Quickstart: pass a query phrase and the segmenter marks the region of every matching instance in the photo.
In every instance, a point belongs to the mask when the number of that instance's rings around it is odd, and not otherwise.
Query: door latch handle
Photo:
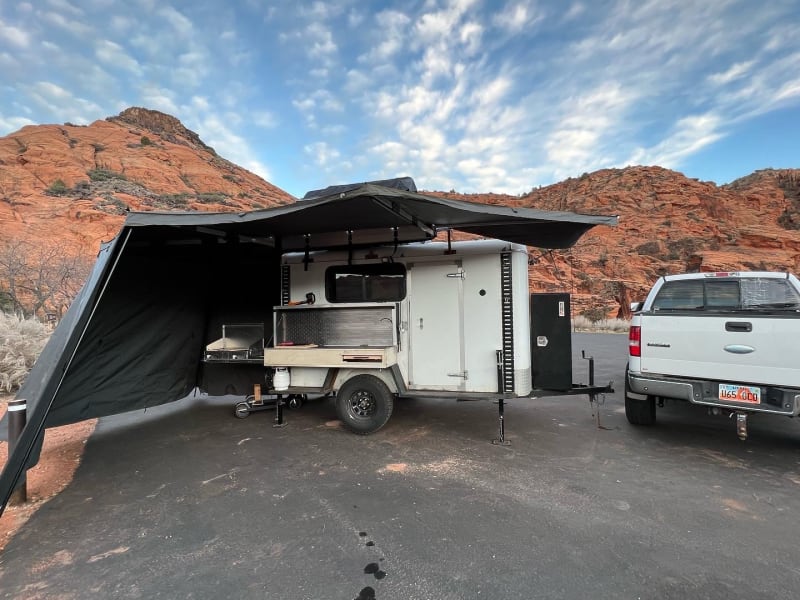
[[[419,321],[419,328],[422,329],[423,329],[423,318],[420,318]]]

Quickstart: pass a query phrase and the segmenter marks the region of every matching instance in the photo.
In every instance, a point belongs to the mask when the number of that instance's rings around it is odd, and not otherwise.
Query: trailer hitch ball
[[[741,412],[736,412],[736,420],[737,434],[739,438],[743,441],[747,439],[747,413]]]

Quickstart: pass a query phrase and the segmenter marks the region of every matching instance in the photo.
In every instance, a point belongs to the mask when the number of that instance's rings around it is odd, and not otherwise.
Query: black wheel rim
[[[377,407],[377,403],[375,397],[370,392],[363,390],[359,390],[350,395],[348,402],[348,408],[351,415],[356,418],[363,419],[368,418],[375,414]]]

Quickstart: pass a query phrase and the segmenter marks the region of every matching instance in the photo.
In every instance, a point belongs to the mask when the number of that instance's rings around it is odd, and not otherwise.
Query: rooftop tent
[[[392,185],[365,184],[327,188],[299,202],[260,211],[233,213],[130,213],[116,239],[102,247],[91,276],[38,359],[17,397],[27,399],[28,422],[0,477],[0,497],[3,509],[23,470],[36,463],[42,429],[175,401],[197,387],[208,389],[202,358],[204,346],[218,337],[222,322],[271,323],[272,306],[280,304],[280,259],[284,251],[431,240],[439,230],[452,229],[543,248],[568,248],[594,225],[616,225],[616,218],[506,207],[437,198],[416,193],[410,177]]]

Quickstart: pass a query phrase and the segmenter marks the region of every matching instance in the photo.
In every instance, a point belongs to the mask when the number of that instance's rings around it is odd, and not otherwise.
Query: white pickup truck
[[[708,406],[713,414],[736,415],[738,437],[746,440],[748,414],[767,413],[793,417],[800,415],[800,280],[793,274],[766,272],[725,272],[721,273],[696,273],[660,277],[644,302],[631,304],[634,312],[629,333],[629,354],[625,385],[625,407],[628,421],[635,425],[654,425],[656,418],[656,406],[662,407],[665,399],[681,400]]]

